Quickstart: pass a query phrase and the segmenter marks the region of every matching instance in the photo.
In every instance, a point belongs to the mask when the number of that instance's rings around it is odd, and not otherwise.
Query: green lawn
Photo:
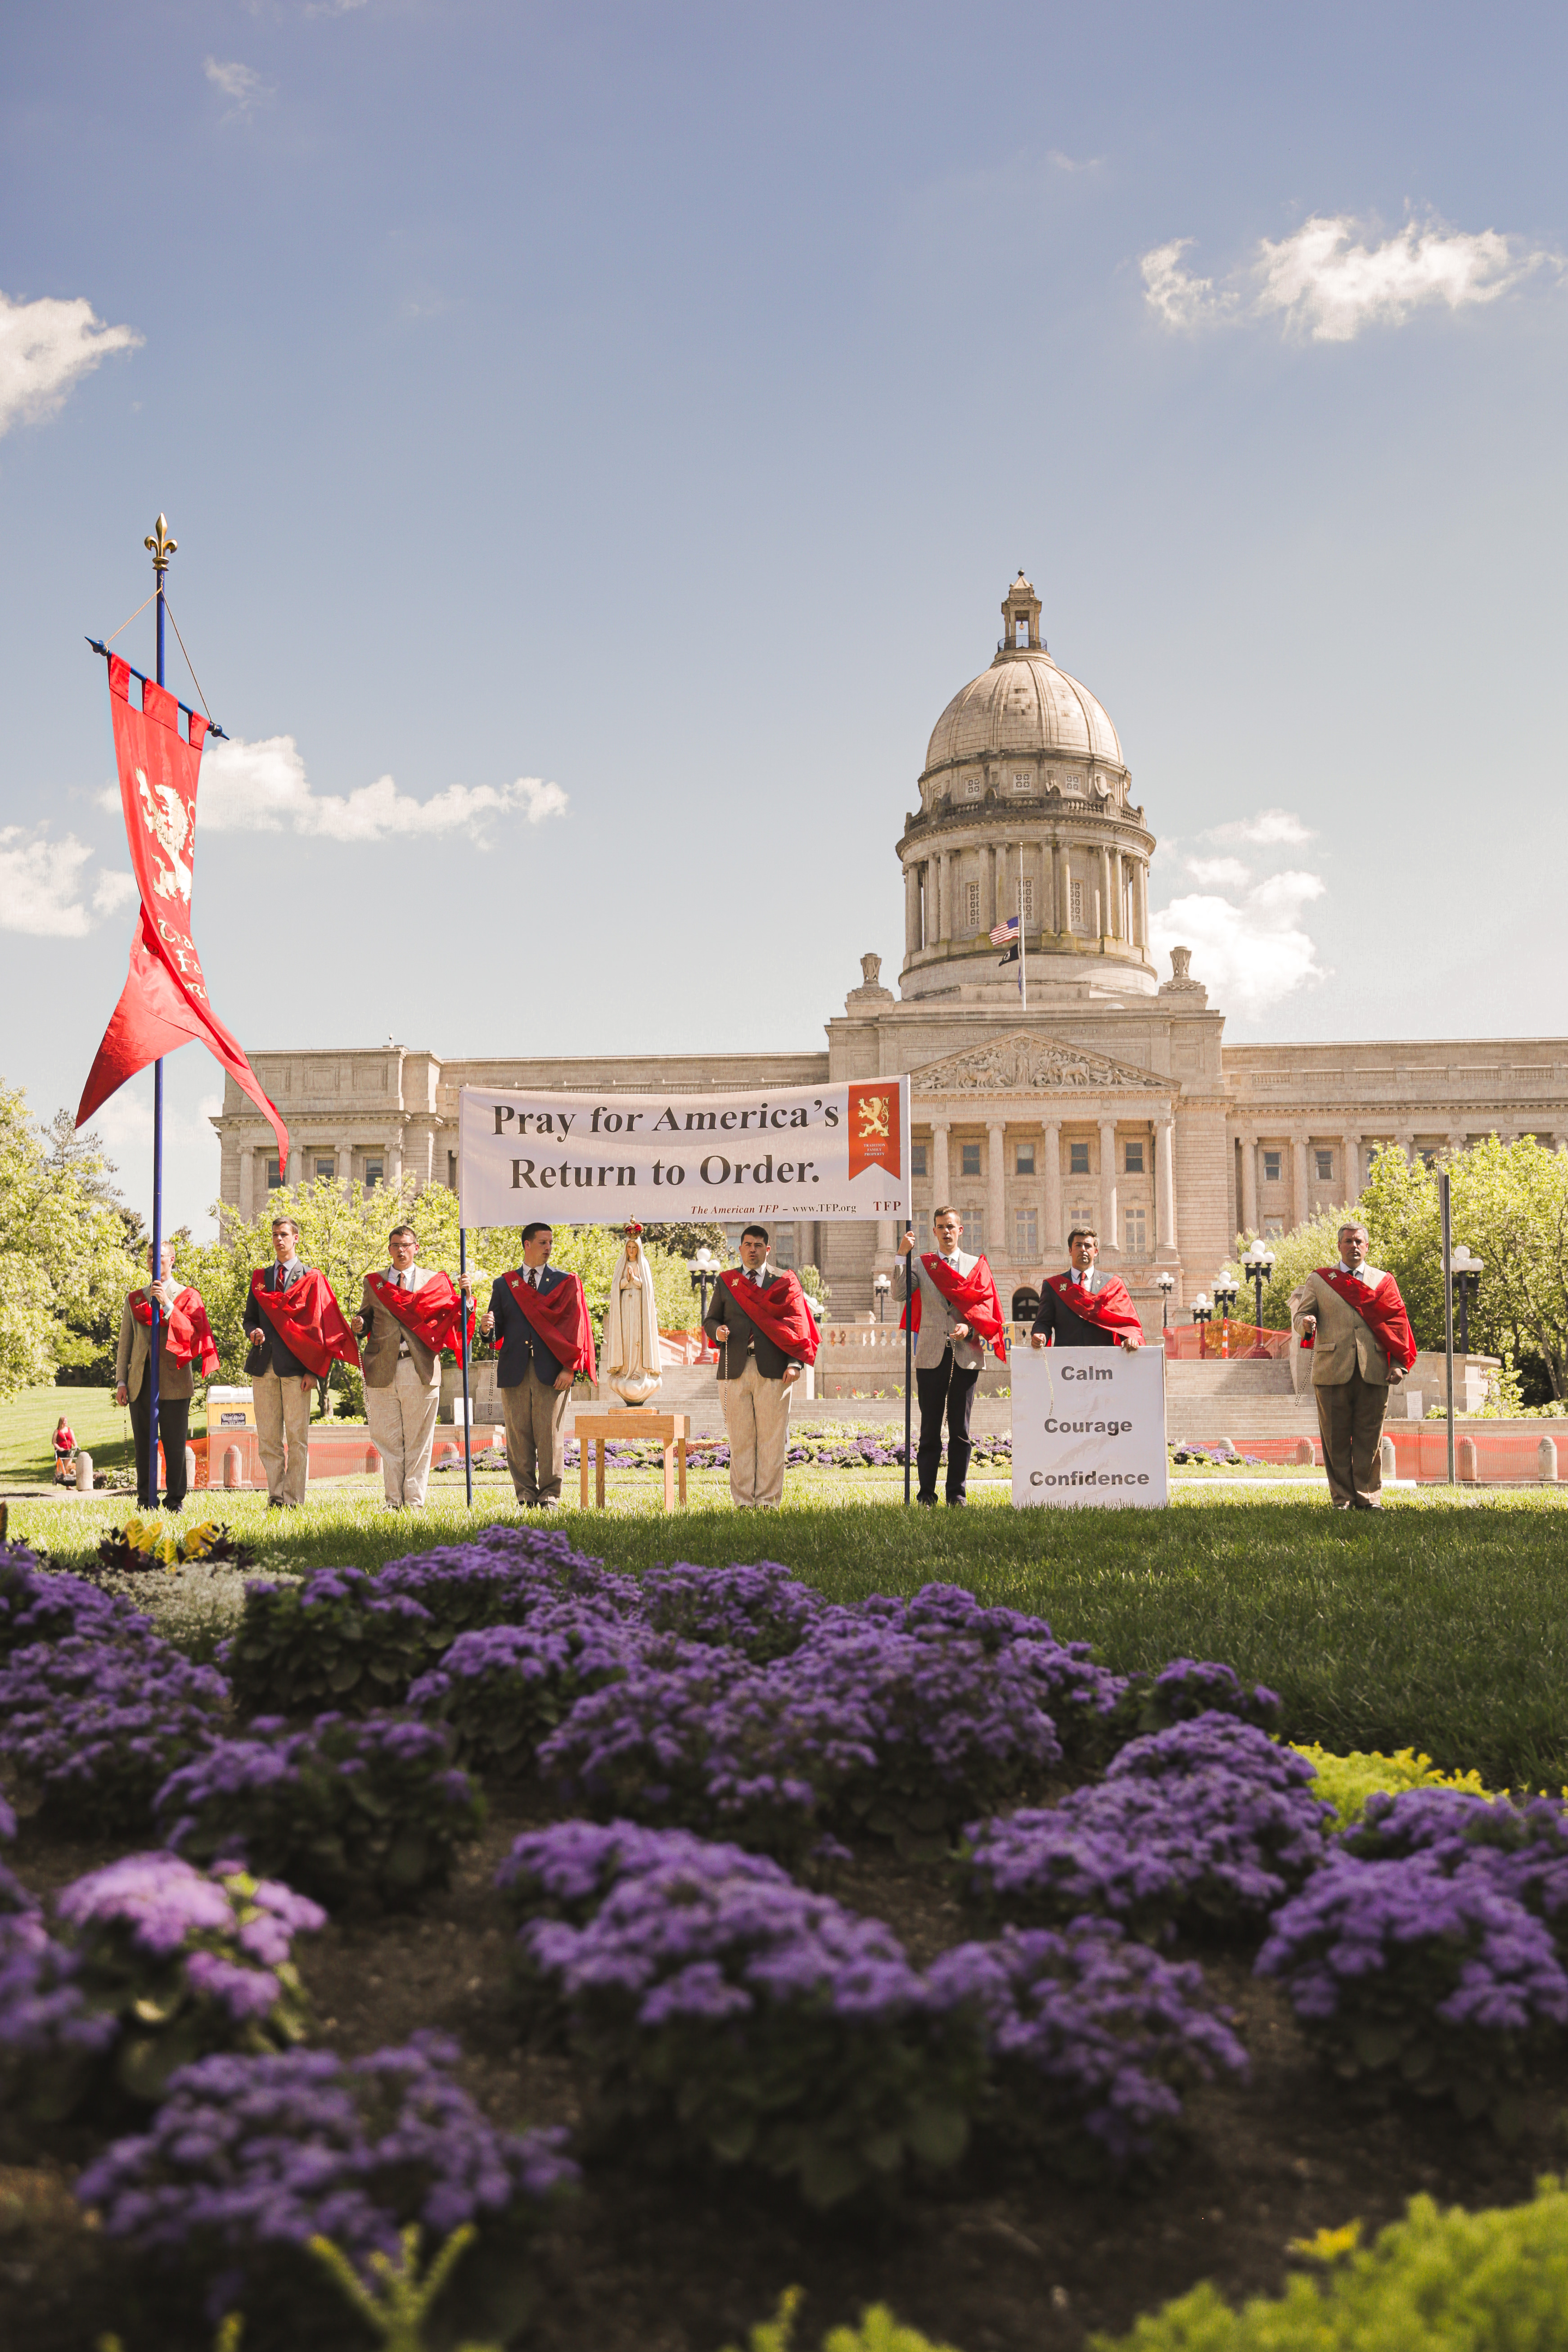
[[[92,1453],[96,1468],[113,1468],[134,1460],[128,1410],[115,1406],[111,1391],[106,1389],[58,1388],[49,1385],[31,1389],[0,1405],[0,1484],[49,1482],[53,1474],[52,1435],[58,1416],[63,1412],[79,1444]]]
[[[967,1513],[905,1513],[886,1476],[794,1473],[780,1513],[736,1514],[717,1475],[693,1481],[693,1507],[668,1519],[658,1507],[658,1480],[631,1476],[612,1484],[613,1510],[559,1517],[581,1549],[633,1570],[675,1558],[709,1565],[774,1558],[836,1599],[952,1580],[992,1601],[1046,1615],[1061,1637],[1088,1639],[1118,1668],[1156,1665],[1177,1654],[1223,1659],[1282,1693],[1289,1736],[1345,1748],[1419,1747],[1448,1767],[1477,1766],[1491,1782],[1568,1783],[1568,1517],[1556,1490],[1448,1498],[1446,1491],[1399,1494],[1379,1517],[1334,1516],[1323,1501],[1273,1488],[1195,1481],[1163,1513],[1012,1511],[1005,1486],[980,1490]],[[216,1514],[258,1548],[259,1570],[275,1573],[348,1561],[370,1568],[511,1515],[505,1482],[489,1480],[472,1518],[446,1486],[421,1518],[389,1518],[368,1482],[337,1486],[299,1515],[269,1514],[255,1496],[216,1497]],[[124,1505],[64,1501],[14,1504],[12,1536],[47,1547],[59,1566],[88,1557]]]

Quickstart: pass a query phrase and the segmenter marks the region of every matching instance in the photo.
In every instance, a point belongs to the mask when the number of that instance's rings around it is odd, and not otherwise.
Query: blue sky
[[[938,712],[993,651],[1006,579],[1029,571],[1053,653],[1106,703],[1162,846],[1152,892],[1239,1038],[1556,1034],[1568,1027],[1562,930],[1567,198],[1561,126],[1568,17],[1551,8],[540,8],[520,5],[129,4],[8,14],[0,89],[0,510],[9,558],[0,586],[10,725],[0,782],[0,1069],[43,1114],[74,1100],[122,979],[131,927],[101,673],[81,638],[114,629],[152,585],[141,541],[162,507],[179,542],[170,596],[210,704],[237,746],[205,781],[194,922],[217,1007],[250,1047],[399,1041],[450,1053],[813,1045],[871,947],[897,969],[903,928],[895,840]],[[198,1223],[216,1188],[216,1067],[194,1047],[170,1061],[172,1210]],[[144,1188],[150,1077],[100,1118],[127,1179]],[[767,882],[777,926],[742,916],[742,876]],[[147,667],[150,614],[119,642]]]

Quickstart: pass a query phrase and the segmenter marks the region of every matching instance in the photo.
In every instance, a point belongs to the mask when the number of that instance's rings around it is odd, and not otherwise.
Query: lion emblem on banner
[[[887,1096],[863,1097],[857,1105],[859,1118],[859,1138],[862,1141],[874,1137],[887,1138],[889,1133],[890,1105]]]
[[[194,874],[187,855],[194,832],[194,814],[176,789],[163,783],[153,793],[142,768],[135,774],[146,831],[164,855],[165,865],[153,861],[153,887],[161,897],[178,897],[189,908]]]

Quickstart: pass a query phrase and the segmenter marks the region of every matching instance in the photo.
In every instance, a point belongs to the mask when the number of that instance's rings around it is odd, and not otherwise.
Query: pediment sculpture
[[[1068,1091],[1100,1092],[1170,1091],[1169,1082],[1155,1075],[1060,1042],[1025,1032],[1017,1032],[914,1069],[910,1078],[916,1096],[997,1095]]]

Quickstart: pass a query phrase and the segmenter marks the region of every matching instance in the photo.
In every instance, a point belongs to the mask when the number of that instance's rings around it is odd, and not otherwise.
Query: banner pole
[[[158,1450],[160,1431],[160,1307],[156,1287],[162,1276],[163,1065],[161,1055],[153,1065],[153,1161],[150,1342],[148,1387],[149,1509],[159,1508]],[[154,533],[143,540],[153,559],[156,616],[155,667],[157,686],[163,688],[165,670],[165,579],[168,562],[176,543],[167,537],[165,518],[160,513]]]
[[[1441,1220],[1441,1240],[1445,1297],[1445,1342],[1447,1381],[1447,1479],[1450,1488],[1456,1484],[1456,1460],[1454,1371],[1453,1289],[1450,1178],[1447,1171],[1438,1171]]]
[[[906,1278],[905,1290],[905,1436],[904,1501],[907,1507],[910,1504],[911,1465],[913,1321],[912,1309],[913,1285],[912,1281],[912,1225],[906,1227],[906,1236],[911,1244],[904,1258]]]
[[[473,1504],[473,1486],[469,1370],[468,1314],[466,1296],[460,1291],[460,1320],[462,1381],[464,1408],[464,1441],[467,1507],[471,1510]],[[467,1280],[466,1243],[466,1227],[459,1225],[459,1265],[460,1284]]]

